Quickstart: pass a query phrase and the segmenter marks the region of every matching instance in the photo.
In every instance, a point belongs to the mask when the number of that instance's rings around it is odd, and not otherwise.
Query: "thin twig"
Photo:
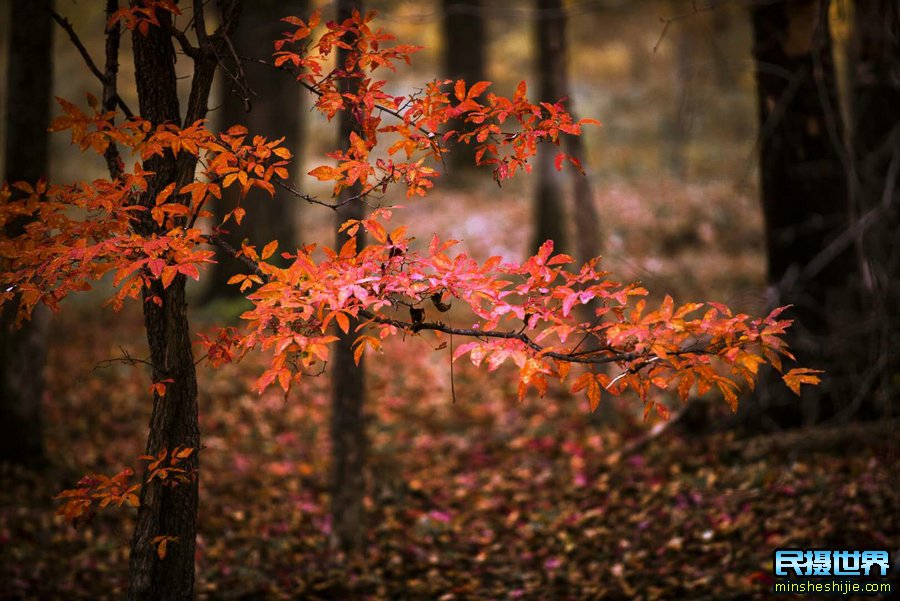
[[[238,87],[241,94],[241,98],[243,106],[245,112],[249,113],[251,109],[249,94],[249,88],[247,82],[245,73],[242,66],[242,62],[235,48],[229,35],[223,35],[223,38],[234,60],[237,73],[233,76],[229,73],[229,75]]]
[[[123,356],[114,358],[102,360],[97,362],[92,370],[104,369],[115,363],[121,362],[133,366],[140,364],[146,365],[153,368],[153,364],[149,360],[139,359],[132,356],[130,354],[125,348],[120,346],[119,348]]]
[[[700,13],[716,9],[727,0],[721,0],[719,1],[714,1],[707,5],[701,6],[697,6],[696,2],[692,2],[692,10],[687,12],[670,17],[660,17],[660,21],[664,24],[657,41],[652,48],[652,52],[656,53],[664,39],[671,25],[676,22],[692,17]]]
[[[361,200],[371,208],[376,208],[375,206],[365,201],[366,197],[384,184],[384,179],[357,194],[346,198],[337,203],[330,203],[320,200],[315,197],[300,191],[284,180],[278,177],[273,177],[272,181],[281,188],[299,198],[313,204],[326,207],[335,211],[341,207],[357,200]]]

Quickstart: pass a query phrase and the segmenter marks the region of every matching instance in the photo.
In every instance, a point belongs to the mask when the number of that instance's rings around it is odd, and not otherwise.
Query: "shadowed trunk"
[[[827,1],[805,0],[757,5],[752,10],[759,115],[761,196],[765,221],[768,279],[773,306],[793,304],[786,316],[796,320],[788,338],[801,366],[827,370],[822,386],[805,389],[802,401],[791,396],[779,382],[769,387],[763,382],[756,403],[744,403],[744,418],[765,427],[785,427],[821,421],[838,415],[852,388],[859,340],[847,329],[859,326],[860,307],[858,269],[852,246],[838,241],[851,225],[848,178],[849,167],[837,97],[827,17]]]
[[[332,420],[331,424],[332,452],[331,482],[333,531],[336,543],[341,550],[350,554],[358,552],[364,539],[363,499],[365,492],[364,472],[366,443],[363,409],[365,396],[363,361],[357,366],[354,361],[352,343],[355,337],[352,324],[349,335],[338,331],[339,340],[335,345],[332,363]],[[343,150],[348,149],[351,131],[362,136],[361,128],[351,111],[341,111],[339,119],[338,143]],[[335,223],[337,229],[348,219],[361,219],[364,215],[364,204],[359,200],[348,203],[337,209]],[[338,20],[342,22],[351,17],[354,10],[363,12],[361,0],[338,0]],[[362,187],[357,184],[341,192],[339,199],[345,199],[361,193]],[[342,80],[340,85],[342,92],[349,92],[354,81],[348,78]],[[348,51],[341,49],[338,53],[338,64],[344,64]],[[361,249],[364,243],[361,227],[357,239],[357,248]],[[337,249],[345,242],[345,235],[337,233]]]
[[[483,7],[483,0],[442,0],[443,17],[442,21],[443,35],[443,76],[451,80],[464,79],[469,86],[486,79],[485,46],[485,23],[480,11]],[[447,157],[447,168],[452,175],[467,171],[471,173],[476,169],[474,144],[448,144],[451,150]],[[448,123],[448,128],[459,131],[466,126],[461,121],[455,120]]]
[[[535,34],[539,42],[539,52],[538,56],[540,73],[541,98],[551,101],[563,100],[565,107],[576,121],[578,120],[571,95],[568,64],[567,17],[562,2],[554,0],[539,4],[543,10],[535,26]],[[535,201],[535,248],[547,238],[564,244],[565,236],[562,208],[565,174],[556,171],[553,162],[556,154],[560,149],[550,145],[545,145],[539,149],[538,164],[539,179],[537,197]],[[573,184],[574,226],[575,241],[572,245],[579,262],[584,263],[599,255],[602,247],[599,215],[594,204],[594,192],[589,175],[580,173],[569,165],[563,169],[571,175]],[[563,136],[564,150],[587,168],[587,156],[583,136]],[[548,229],[541,232],[544,214],[548,218]],[[588,304],[586,318],[591,318],[593,314]]]
[[[194,599],[194,569],[198,503],[198,455],[196,451],[183,465],[193,476],[190,482],[166,485],[158,479],[144,484],[131,546],[128,600],[133,601]],[[156,391],[145,453],[154,456],[177,447],[200,449],[196,376],[185,297],[185,277],[179,274],[166,290],[158,280],[143,291],[143,305],[153,381],[170,380],[162,397]],[[134,62],[140,114],[154,124],[181,123],[174,65],[175,53],[168,29],[171,23],[169,13],[157,11],[161,27],[150,27],[147,34],[133,33]],[[184,152],[177,161],[168,153],[144,161],[144,169],[155,173],[141,199],[143,206],[152,206],[157,194],[168,184],[184,185],[193,179],[197,159]],[[205,55],[197,59],[185,121],[191,122],[204,117],[215,66],[215,57]],[[159,536],[173,537],[165,559],[159,559],[154,539]],[[148,236],[159,230],[155,223],[147,220],[140,227],[140,234]]]
[[[33,182],[47,177],[48,161],[48,145],[47,132],[50,122],[50,103],[52,92],[52,24],[46,1],[11,2],[8,15],[12,24],[9,34],[6,106],[6,134],[4,160],[4,179],[10,182],[23,181]],[[44,388],[43,369],[46,361],[49,312],[44,306],[36,308],[29,322],[17,329],[12,326],[15,315],[15,303],[8,303],[0,316],[0,462],[7,461],[29,466],[40,466],[44,461],[41,401]],[[24,222],[8,224],[4,236],[16,236],[23,233]]]
[[[232,79],[220,73],[219,78],[223,89],[222,102],[218,117],[218,127],[223,131],[236,124],[247,127],[250,136],[261,135],[271,140],[285,137],[284,145],[295,154],[295,163],[291,169],[294,174],[302,172],[302,117],[303,111],[301,87],[290,75],[265,65],[246,62],[243,66],[249,90],[250,113],[246,112],[247,91],[239,90]],[[259,248],[272,240],[278,240],[280,250],[292,251],[299,242],[296,225],[297,199],[277,186],[273,198],[260,191],[252,191],[243,204],[252,204],[239,227],[232,219],[225,227],[231,233],[222,236],[233,248],[240,249],[243,238]],[[280,19],[289,15],[306,18],[309,5],[308,0],[258,0],[247,4],[242,11],[240,24],[231,38],[238,55],[268,59],[273,43],[288,27]],[[233,275],[246,272],[246,266],[237,259],[222,254],[209,273],[203,302],[224,298],[242,298],[239,287],[226,284]],[[233,188],[224,192],[223,201],[215,203],[216,223],[220,223],[226,214],[235,208],[240,192]]]
[[[555,102],[563,98],[569,91],[565,68],[559,68],[565,64],[565,16],[561,0],[536,0],[539,18],[534,21],[534,30],[538,69],[538,97],[548,102]],[[545,240],[554,240],[556,252],[563,252],[567,247],[568,241],[566,236],[564,203],[564,174],[555,169],[554,160],[559,148],[549,144],[543,144],[538,147],[537,158],[537,178],[534,205],[534,236],[532,242],[532,250],[537,249]]]
[[[872,333],[875,360],[866,366],[864,382],[867,389],[860,394],[875,396],[882,414],[889,412],[896,414],[898,393],[897,375],[900,370],[900,355],[896,346],[900,337],[900,246],[896,243],[900,230],[900,4],[892,0],[868,0],[855,2],[855,27],[853,43],[852,70],[855,160],[860,183],[859,203],[861,215],[877,215],[865,234],[865,252],[871,277],[875,329]]]

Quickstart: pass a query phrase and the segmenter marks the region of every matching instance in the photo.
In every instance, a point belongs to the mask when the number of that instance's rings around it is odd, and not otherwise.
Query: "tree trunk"
[[[561,0],[536,0],[539,18],[534,21],[535,44],[537,53],[539,98],[547,102],[555,102],[562,99],[568,92],[567,71],[560,67],[565,64],[565,30],[566,20]],[[558,148],[545,143],[537,149],[537,178],[534,205],[534,236],[531,248],[536,249],[547,240],[554,240],[556,251],[561,252],[567,247],[563,190],[564,186],[564,175],[555,169],[554,161]]]
[[[673,33],[675,48],[674,93],[674,102],[671,113],[663,117],[663,134],[666,141],[661,145],[664,157],[664,163],[674,177],[683,180],[689,175],[689,167],[687,153],[689,146],[690,129],[693,110],[692,92],[691,87],[693,76],[693,42],[696,32],[688,28],[691,23],[686,21],[678,24],[677,28]],[[683,6],[683,2],[673,0],[672,5],[676,15]]]
[[[28,2],[12,2],[9,8],[10,27],[8,52],[6,129],[4,177],[8,182],[25,181],[34,182],[48,175],[48,147],[47,132],[50,122],[53,65],[52,60],[52,24],[47,1]],[[0,461],[9,461],[30,466],[38,466],[44,463],[44,452],[41,405],[44,386],[43,372],[47,350],[48,311],[43,307],[35,310],[30,321],[17,330],[12,327],[15,315],[15,303],[9,303],[0,316]],[[3,233],[7,236],[16,236],[23,232],[24,223],[13,223]]]
[[[828,1],[802,0],[756,5],[752,10],[760,131],[760,157],[761,197],[765,221],[768,279],[773,305],[793,304],[787,316],[796,320],[788,338],[801,366],[827,370],[822,387],[806,389],[801,403],[783,393],[783,385],[762,386],[756,405],[745,405],[745,419],[779,427],[819,421],[836,415],[847,400],[854,363],[852,355],[858,347],[846,327],[859,325],[858,269],[851,245],[841,245],[837,239],[850,228],[850,213],[848,175],[849,163],[838,104],[827,17]]]
[[[184,465],[193,475],[191,482],[165,486],[157,479],[143,485],[141,492],[141,501],[131,547],[128,600],[188,600],[194,597],[194,568],[198,502],[198,455],[196,451]],[[196,377],[185,300],[185,277],[179,274],[165,291],[159,281],[144,291],[144,316],[154,382],[170,379],[164,396],[155,393],[146,451],[149,456],[180,447],[200,449]],[[136,29],[132,37],[136,81],[141,115],[155,124],[168,122],[181,123],[174,66],[175,54],[168,28],[171,22],[168,12],[156,11],[161,24],[142,36]],[[167,185],[174,182],[182,184],[193,179],[193,162],[187,158],[177,162],[170,153],[145,160],[144,169],[155,173],[141,202],[151,206],[157,194]],[[195,81],[189,101],[188,118],[204,116],[212,75],[209,59],[195,65]],[[164,559],[159,559],[154,539],[159,536],[178,537],[168,544],[168,553]],[[143,236],[156,232],[154,223],[147,221],[141,226]],[[196,85],[200,76],[206,78],[200,85]]]
[[[442,21],[444,46],[443,51],[443,72],[445,77],[453,80],[464,79],[469,87],[477,82],[486,80],[485,55],[485,22],[481,12],[483,8],[483,0],[442,0],[443,17]],[[475,144],[449,144],[450,150],[446,166],[452,175],[464,172],[472,172],[475,168]],[[460,121],[452,121],[448,127],[458,131],[466,126]]]
[[[332,414],[331,423],[332,455],[331,482],[333,531],[336,544],[343,551],[349,554],[357,553],[361,549],[364,536],[363,498],[365,493],[364,473],[366,442],[363,410],[365,395],[363,361],[358,366],[354,363],[352,344],[354,337],[352,325],[348,335],[338,331],[339,340],[335,345],[332,369]],[[340,112],[338,143],[342,149],[347,150],[351,131],[362,135],[361,127],[350,110]],[[361,219],[364,215],[364,204],[358,200],[347,203],[337,210],[335,222],[337,229],[348,219]],[[363,11],[361,0],[337,0],[338,22],[350,18],[354,10]],[[340,200],[360,194],[363,189],[358,184],[341,192]],[[341,81],[342,93],[350,92],[354,80],[348,78]],[[344,64],[348,51],[341,49],[338,53],[337,64]],[[357,248],[361,250],[364,240],[360,229],[357,239]],[[337,249],[343,244],[343,234],[337,233]]]
[[[855,28],[853,44],[852,69],[855,159],[860,182],[860,214],[877,214],[874,225],[865,231],[865,249],[870,275],[876,328],[872,333],[875,360],[867,366],[869,389],[861,394],[878,397],[881,413],[897,411],[898,386],[895,382],[900,366],[896,342],[900,337],[900,246],[896,242],[900,226],[900,93],[900,7],[895,0],[868,0],[855,2]]]
[[[302,117],[303,111],[301,87],[291,76],[264,65],[246,62],[244,70],[249,90],[250,113],[246,112],[245,101],[246,91],[238,90],[231,79],[219,73],[223,90],[218,128],[225,130],[234,125],[245,125],[251,135],[262,135],[271,140],[285,137],[284,145],[295,154],[294,174],[302,172]],[[251,192],[248,202],[253,202],[253,211],[248,211],[239,227],[232,219],[225,227],[231,233],[222,237],[238,250],[244,237],[257,248],[274,239],[279,241],[279,249],[294,250],[298,241],[295,220],[298,207],[296,198],[278,187],[272,199],[260,192]],[[306,16],[309,0],[260,0],[248,3],[242,12],[240,24],[231,39],[239,55],[266,58],[274,42],[286,28],[281,19],[286,16]],[[222,298],[243,298],[237,286],[226,284],[233,275],[246,272],[246,266],[238,260],[222,254],[208,274],[204,302]],[[223,201],[215,203],[216,223],[220,223],[226,213],[235,208],[239,195],[237,188],[225,191]]]

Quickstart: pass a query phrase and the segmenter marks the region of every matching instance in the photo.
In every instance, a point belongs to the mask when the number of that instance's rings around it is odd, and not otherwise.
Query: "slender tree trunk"
[[[574,103],[571,96],[568,63],[567,18],[563,4],[560,0],[541,0],[539,18],[535,26],[535,35],[538,40],[538,54],[541,98],[551,101],[563,100],[567,110],[577,120]],[[539,150],[538,163],[539,180],[535,208],[535,234],[534,246],[538,246],[546,239],[552,239],[562,245],[566,240],[562,207],[563,203],[564,176],[555,170],[554,159],[558,148],[546,145]],[[583,263],[598,256],[602,247],[600,220],[594,201],[594,190],[589,176],[579,173],[573,169],[566,169],[572,175],[574,203],[574,226],[575,242],[573,246],[579,261]],[[565,152],[587,167],[587,157],[583,136],[564,136]]]
[[[144,484],[131,548],[130,565],[130,585],[127,597],[130,601],[187,600],[194,598],[194,567],[198,504],[198,453],[194,452],[185,466],[193,475],[192,482],[166,486],[158,479]],[[164,397],[155,393],[146,451],[150,456],[179,447],[200,448],[196,378],[185,297],[185,277],[180,275],[164,291],[159,281],[144,291],[144,316],[154,382],[169,379]],[[155,124],[181,123],[174,65],[175,53],[168,28],[172,22],[167,12],[157,11],[161,27],[150,27],[146,36],[135,31],[132,37],[136,81],[141,115]],[[144,161],[144,168],[156,174],[148,180],[149,188],[142,198],[142,205],[151,205],[157,194],[167,185],[174,182],[182,184],[194,178],[193,161],[186,159],[179,164],[170,153]],[[195,65],[195,80],[188,106],[188,119],[204,116],[215,63],[206,58]],[[154,539],[159,536],[177,537],[168,544],[168,553],[164,559],[159,559]],[[154,233],[156,225],[148,221],[142,226],[144,236]],[[199,77],[209,80],[196,86]]]
[[[463,79],[469,86],[480,81],[486,80],[485,45],[485,21],[481,14],[484,4],[483,0],[442,0],[443,17],[442,21],[444,46],[443,51],[443,72],[445,77],[452,80]],[[475,145],[451,144],[447,162],[450,173],[472,172],[475,168]],[[454,121],[449,124],[449,129],[460,130],[466,126],[460,121]]]
[[[566,70],[560,67],[565,64],[565,16],[561,0],[536,0],[539,18],[534,21],[535,44],[537,53],[539,98],[553,103],[561,99],[568,93]],[[564,204],[564,175],[555,169],[554,161],[558,149],[545,143],[539,147],[536,159],[537,165],[537,178],[534,205],[534,236],[531,248],[538,248],[545,240],[554,240],[556,250],[562,252],[567,246]]]
[[[859,323],[858,268],[851,246],[836,243],[850,226],[848,161],[838,103],[827,18],[827,1],[799,0],[755,5],[752,12],[760,126],[760,160],[761,196],[765,220],[768,277],[773,305],[793,304],[788,316],[796,320],[790,334],[790,343],[801,365],[828,371],[822,387],[806,390],[802,402],[779,393],[783,386],[765,386],[752,409],[745,404],[745,417],[781,427],[817,421],[834,416],[846,402],[856,346],[846,328]]]
[[[892,0],[858,0],[855,4],[855,27],[852,56],[854,147],[857,170],[860,180],[860,214],[878,214],[873,226],[866,230],[864,246],[870,272],[876,329],[873,333],[874,361],[867,367],[869,389],[862,394],[878,397],[880,413],[897,412],[898,386],[895,381],[900,368],[900,357],[896,342],[900,337],[900,245],[896,243],[900,226],[900,4]]]
[[[339,339],[335,346],[332,364],[332,416],[331,427],[332,449],[332,476],[331,481],[333,530],[336,543],[341,550],[351,554],[360,551],[364,538],[363,498],[365,493],[364,471],[366,448],[365,426],[363,412],[365,396],[363,361],[358,366],[354,363],[352,344],[354,337],[352,326],[349,335],[338,331]],[[340,112],[338,142],[343,150],[347,149],[351,131],[362,136],[361,128],[351,111]],[[337,228],[348,219],[360,219],[365,214],[362,201],[352,201],[337,210],[335,223]],[[343,21],[351,17],[354,10],[363,12],[362,0],[337,0],[338,20]],[[358,184],[341,193],[341,200],[356,195],[363,190]],[[348,78],[341,81],[342,92],[349,92],[354,82]],[[348,51],[341,49],[338,54],[338,64],[344,64]],[[361,249],[364,242],[361,232],[357,237],[357,248]],[[337,235],[337,249],[343,244],[343,233]]]
[[[684,180],[687,176],[689,167],[687,157],[692,111],[691,84],[693,68],[693,39],[696,33],[689,28],[690,23],[683,21],[673,33],[675,47],[674,102],[671,113],[663,117],[665,142],[662,146],[665,164],[674,177]],[[683,2],[673,0],[672,4],[676,15],[683,6]]]
[[[24,181],[34,182],[47,176],[48,160],[47,130],[50,122],[50,103],[52,92],[52,24],[47,1],[11,2],[9,9],[10,27],[8,53],[6,127],[4,178],[9,182]],[[0,316],[0,461],[8,461],[31,466],[40,466],[44,461],[44,452],[41,405],[44,386],[43,371],[47,350],[48,311],[43,307],[34,311],[30,322],[17,329],[12,327],[15,314],[15,303],[9,303]],[[4,236],[16,236],[23,232],[24,223],[14,223],[7,227]]]
[[[250,92],[236,89],[234,81],[220,73],[220,81],[223,89],[221,109],[219,113],[219,127],[223,130],[235,125],[245,125],[251,135],[262,135],[271,140],[285,137],[284,145],[296,155],[294,173],[302,173],[302,140],[303,110],[301,88],[293,78],[264,65],[248,63],[243,67]],[[254,204],[239,226],[231,220],[225,227],[231,232],[223,238],[238,250],[244,237],[258,247],[274,239],[279,241],[279,249],[292,250],[298,242],[296,219],[298,205],[296,199],[277,187],[272,200],[258,191],[247,200]],[[286,16],[306,16],[309,6],[308,0],[258,0],[247,4],[242,12],[240,25],[231,39],[239,55],[266,58],[270,51],[272,44],[286,28],[281,19]],[[242,297],[238,287],[226,284],[232,276],[246,271],[246,266],[237,259],[221,255],[208,274],[204,301]],[[215,203],[216,223],[220,223],[226,213],[234,209],[239,196],[237,189],[228,189],[222,202]],[[250,112],[246,111],[245,99],[249,102]]]

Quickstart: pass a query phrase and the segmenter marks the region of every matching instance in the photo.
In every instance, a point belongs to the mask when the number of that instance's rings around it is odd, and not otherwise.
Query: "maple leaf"
[[[794,368],[782,376],[783,381],[796,395],[800,396],[801,385],[805,384],[812,385],[817,385],[822,381],[816,374],[824,373],[825,371],[807,368]]]

